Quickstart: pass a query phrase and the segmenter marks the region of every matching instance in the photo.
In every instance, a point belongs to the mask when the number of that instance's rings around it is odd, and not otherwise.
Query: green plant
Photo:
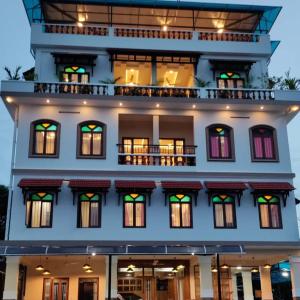
[[[23,73],[23,76],[26,81],[33,81],[38,80],[38,75],[39,74],[35,73],[35,69],[34,67],[32,68],[27,71]]]
[[[114,79],[108,78],[105,80],[98,81],[101,83],[106,84],[115,84],[123,77],[118,77]]]
[[[282,77],[279,77],[275,76],[269,77],[268,73],[266,73],[262,76],[257,78],[262,81],[262,88],[271,89],[275,89],[280,88],[282,81]]]
[[[205,81],[198,77],[193,77],[195,78],[195,82],[196,86],[202,88],[207,87],[211,84],[210,83],[209,81]]]
[[[6,65],[4,68],[5,72],[6,70],[7,75],[7,79],[10,80],[19,80],[21,79],[20,72],[21,68],[22,68],[21,66],[17,66],[13,72],[10,68],[9,69]]]
[[[280,85],[281,89],[286,90],[299,90],[300,86],[300,79],[299,79],[295,77],[291,77],[291,70],[288,70],[285,74],[285,78],[283,78],[281,83]]]

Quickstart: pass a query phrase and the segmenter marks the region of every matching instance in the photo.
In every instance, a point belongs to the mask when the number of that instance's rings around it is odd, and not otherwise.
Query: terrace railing
[[[204,41],[216,41],[237,42],[252,42],[256,43],[260,41],[260,35],[257,34],[233,32],[225,32],[221,33],[215,32],[199,32],[198,39]]]

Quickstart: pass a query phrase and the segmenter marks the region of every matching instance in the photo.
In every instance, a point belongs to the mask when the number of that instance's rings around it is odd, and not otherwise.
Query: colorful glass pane
[[[99,201],[100,199],[100,198],[99,194],[91,193],[84,193],[86,194],[81,194],[80,197],[80,201]]]
[[[134,201],[134,200],[131,195],[128,195],[128,194],[124,196],[124,200],[127,201]]]
[[[49,123],[40,123],[35,125],[35,130],[38,131],[56,131],[57,129],[57,125],[56,125]]]
[[[229,78],[227,74],[226,73],[222,73],[220,76],[221,79],[228,79]]]
[[[189,195],[181,194],[177,194],[175,195],[171,195],[169,198],[170,202],[189,202],[191,201],[191,197]]]
[[[89,197],[85,194],[81,194],[80,196],[80,200],[83,201],[88,201],[89,199]]]
[[[216,130],[214,131],[216,131],[218,135],[225,135],[225,131],[224,128],[218,127],[214,129]]]
[[[179,202],[180,201],[175,195],[171,195],[173,196],[170,196],[169,200],[170,198],[170,202]]]
[[[138,194],[128,194],[124,196],[124,201],[131,202],[136,201],[140,202],[144,201],[145,197],[144,199],[144,195]]]
[[[76,66],[71,66],[73,67],[66,67],[64,70],[65,73],[86,73],[86,72],[85,68]]]
[[[85,125],[81,127],[81,131],[84,132],[102,132],[103,130],[101,126],[98,126],[94,124],[87,124],[89,125]]]
[[[227,73],[221,73],[220,76],[221,79],[239,79],[240,77],[241,76],[237,73],[229,72],[225,72]]]
[[[41,200],[47,201],[51,201],[53,200],[53,196],[54,195],[43,192],[39,192],[41,193],[36,193],[31,195],[31,200],[36,201],[43,201]]]
[[[230,203],[234,202],[234,201],[233,197],[230,196],[225,194],[222,194],[218,195],[213,196],[212,200],[213,202],[214,203],[221,203],[225,202],[226,203]]]
[[[259,202],[257,203],[278,203],[280,202],[278,197],[271,195],[266,195],[258,197],[257,201]]]

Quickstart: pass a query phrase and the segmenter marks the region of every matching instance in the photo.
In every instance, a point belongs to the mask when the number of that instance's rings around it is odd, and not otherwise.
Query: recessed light
[[[87,101],[83,101],[83,104],[86,105],[87,103]]]
[[[94,252],[92,252],[92,256],[96,256],[96,253]]]
[[[242,270],[242,266],[237,266],[236,269],[238,270]]]
[[[156,107],[159,108],[160,106],[160,104],[156,104]]]
[[[120,101],[119,106],[123,106],[123,103],[121,102]]]
[[[77,22],[77,26],[79,27],[83,27],[83,24],[81,22]]]
[[[45,101],[48,103],[50,103],[50,100],[48,99]]]
[[[263,110],[264,108],[264,106],[261,106],[260,109]]]
[[[6,97],[6,101],[9,103],[11,103],[13,101],[11,97]]]
[[[195,103],[192,107],[195,109],[196,107]]]
[[[226,107],[227,110],[231,108],[230,107],[228,104]]]
[[[222,28],[218,29],[217,33],[221,34],[222,32],[223,34],[224,30],[225,29]]]
[[[168,30],[168,26],[166,25],[164,25],[162,29],[164,30],[162,31],[167,31]]]
[[[290,110],[293,112],[295,112],[299,110],[299,106],[292,106]]]

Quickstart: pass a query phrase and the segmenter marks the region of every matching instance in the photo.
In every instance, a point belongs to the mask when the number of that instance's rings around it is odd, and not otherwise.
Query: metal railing
[[[237,42],[252,42],[256,43],[260,41],[260,35],[258,34],[245,33],[235,32],[224,32],[220,33],[216,32],[199,32],[198,37],[199,40],[206,41],[216,41]]]

